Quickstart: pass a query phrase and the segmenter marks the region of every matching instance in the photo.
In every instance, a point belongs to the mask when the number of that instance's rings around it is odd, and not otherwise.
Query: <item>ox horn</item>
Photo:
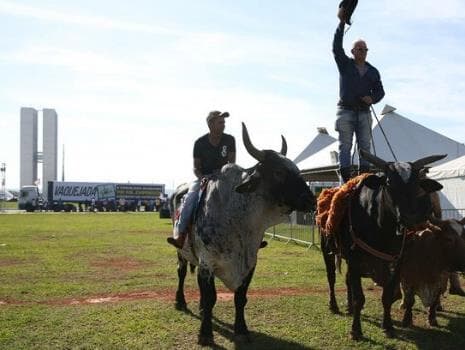
[[[255,148],[251,142],[247,129],[244,123],[242,121],[242,132],[243,142],[246,149],[251,156],[260,162],[263,162],[265,158],[263,151],[261,151]]]
[[[282,142],[282,147],[280,153],[284,156],[286,156],[287,152],[287,143],[285,138],[281,134]]]
[[[386,167],[387,163],[387,162],[380,158],[362,149],[360,149],[360,155],[366,160],[372,164],[376,166],[380,169],[384,169]]]
[[[426,165],[435,162],[444,158],[448,155],[446,154],[442,154],[444,155],[434,155],[422,158],[412,163],[412,168],[416,170],[418,170],[424,167]]]

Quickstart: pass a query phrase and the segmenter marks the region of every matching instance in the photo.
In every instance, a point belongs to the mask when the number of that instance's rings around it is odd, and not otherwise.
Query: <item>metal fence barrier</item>
[[[269,228],[265,233],[269,237],[272,239],[277,239],[286,241],[286,243],[292,242],[312,247],[320,248],[320,235],[319,230],[315,223],[315,213],[309,213],[293,212],[285,222],[279,224]],[[465,209],[444,209],[442,212],[443,219],[452,219],[450,218],[459,219],[465,217]]]
[[[310,213],[294,212],[289,215],[288,219],[284,222],[269,228],[265,233],[269,237],[273,239],[285,240],[287,244],[291,242],[317,248],[319,249],[320,245],[320,237],[318,228],[315,224],[315,213]]]

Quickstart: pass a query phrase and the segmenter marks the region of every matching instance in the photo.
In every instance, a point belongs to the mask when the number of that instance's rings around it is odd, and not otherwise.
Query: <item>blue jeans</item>
[[[355,133],[358,150],[363,149],[370,152],[370,147],[372,119],[369,111],[354,111],[340,108],[337,112],[337,118],[335,126],[335,130],[339,133],[339,158],[340,168],[348,167],[352,165],[351,158],[351,151],[354,133]],[[359,158],[359,166],[369,166],[368,162],[361,158]]]
[[[180,233],[182,234],[186,233],[188,225],[190,224],[194,208],[195,208],[199,199],[200,181],[199,179],[195,179],[190,185],[188,192],[185,197],[183,204],[180,211],[180,216],[175,226],[174,233],[175,239]]]

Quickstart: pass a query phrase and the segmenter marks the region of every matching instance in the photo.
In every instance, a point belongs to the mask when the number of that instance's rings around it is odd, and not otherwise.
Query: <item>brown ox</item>
[[[404,300],[403,305],[405,309],[402,325],[406,327],[413,325],[412,310],[415,295],[419,296],[424,306],[429,307],[428,321],[431,326],[437,326],[436,311],[440,301],[441,294],[445,292],[450,271],[465,271],[465,237],[465,218],[460,221],[452,219],[448,220],[433,219],[434,225],[429,225],[429,227],[410,236],[406,243],[400,274],[402,290],[404,294]]]
[[[451,272],[449,276],[449,282],[450,284],[449,293],[462,296],[465,296],[465,291],[461,287],[459,277],[456,272]],[[440,198],[438,192],[434,192],[430,194],[432,204],[433,212],[434,217],[438,219],[442,219],[442,209],[440,203]],[[438,311],[442,311],[442,307],[440,303],[438,306]],[[446,284],[445,289],[447,286],[447,280]]]

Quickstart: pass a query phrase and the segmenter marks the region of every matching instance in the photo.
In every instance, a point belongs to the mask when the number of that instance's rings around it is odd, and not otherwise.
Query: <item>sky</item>
[[[242,145],[241,122],[246,122],[253,144],[260,149],[281,149],[281,134],[287,138],[289,159],[294,159],[315,137],[317,127],[325,127],[334,136],[335,113],[338,96],[338,74],[331,50],[331,43],[338,21],[336,15],[339,1],[291,0],[234,0],[160,1],[156,0],[0,1],[0,25],[2,36],[0,55],[0,162],[6,163],[6,188],[19,188],[20,107],[54,108],[58,115],[58,179],[62,177],[62,149],[65,145],[65,181],[164,183],[168,189],[193,179],[193,142],[208,131],[205,119],[210,110],[228,111],[231,115],[226,121],[226,132],[236,137],[237,163],[245,168],[255,163]],[[348,55],[353,41],[362,37],[369,46],[368,61],[380,70],[386,97],[374,107],[379,115],[385,103],[396,107],[399,114],[460,142],[465,142],[465,0],[361,0],[353,16],[353,24],[345,36],[344,46]]]

